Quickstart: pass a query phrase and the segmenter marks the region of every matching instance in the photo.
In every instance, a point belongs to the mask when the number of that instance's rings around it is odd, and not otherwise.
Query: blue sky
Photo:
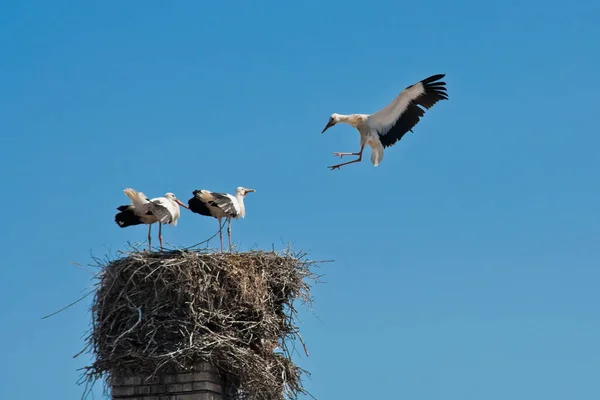
[[[282,248],[289,242],[315,259],[336,259],[322,268],[326,283],[314,288],[316,317],[305,312],[302,327],[311,355],[297,361],[313,374],[305,386],[319,399],[401,398],[431,400],[598,399],[599,342],[600,178],[598,105],[600,49],[600,6],[594,2],[483,2],[471,0],[402,3],[389,1],[138,2],[10,1],[3,1],[0,12],[0,134],[4,249],[0,274],[0,343],[2,347],[0,399],[17,399],[25,386],[30,398],[77,399],[81,394],[78,369],[89,363],[88,357],[72,358],[82,347],[89,320],[89,299],[46,321],[40,318],[80,297],[91,283],[89,274],[73,265],[124,249],[126,242],[145,239],[145,227],[119,229],[113,220],[115,207],[128,202],[121,190],[131,186],[154,198],[170,190],[186,202],[195,188],[231,192],[240,185],[258,190],[247,197],[247,219],[233,223],[234,241],[243,248]],[[386,151],[384,161],[375,169],[368,161],[331,172],[325,167],[337,161],[332,151],[358,151],[358,133],[344,125],[320,134],[331,113],[371,113],[386,105],[402,88],[435,73],[445,73],[450,100],[438,103],[406,138]],[[177,227],[164,228],[165,241],[177,246],[189,246],[215,233],[216,221],[184,212]]]

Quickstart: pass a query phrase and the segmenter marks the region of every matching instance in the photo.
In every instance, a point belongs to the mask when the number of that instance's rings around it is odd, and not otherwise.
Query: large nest
[[[207,360],[219,369],[227,390],[236,399],[277,399],[296,398],[301,393],[307,394],[300,379],[305,371],[291,361],[291,348],[298,338],[304,346],[296,324],[295,300],[311,303],[309,282],[317,277],[310,271],[315,262],[305,260],[303,255],[298,254],[255,251],[244,253],[213,253],[190,251],[170,251],[166,252],[130,252],[125,257],[110,262],[99,272],[95,296],[92,306],[92,327],[87,341],[95,359],[92,365],[85,369],[85,380],[91,383],[104,376],[109,384],[112,376],[148,375],[152,376],[171,371],[191,371],[196,361]]]

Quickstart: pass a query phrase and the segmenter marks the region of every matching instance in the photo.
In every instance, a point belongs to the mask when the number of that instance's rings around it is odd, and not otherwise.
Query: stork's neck
[[[236,193],[236,198],[238,202],[239,208],[239,216],[243,218],[245,217],[245,209],[244,200],[244,195],[240,193]]]
[[[366,115],[358,114],[342,115],[344,114],[337,114],[337,118],[336,118],[338,123],[345,123],[350,125],[356,128],[366,117]]]

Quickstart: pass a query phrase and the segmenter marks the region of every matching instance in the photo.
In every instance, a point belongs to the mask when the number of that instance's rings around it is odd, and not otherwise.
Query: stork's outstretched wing
[[[420,118],[424,115],[425,110],[419,106],[429,109],[440,100],[447,100],[448,96],[446,92],[445,82],[437,82],[446,75],[444,74],[437,74],[420,81],[406,88],[389,104],[379,111],[371,115],[367,119],[367,125],[379,135],[381,143],[385,147],[391,146],[398,141],[419,122]]]

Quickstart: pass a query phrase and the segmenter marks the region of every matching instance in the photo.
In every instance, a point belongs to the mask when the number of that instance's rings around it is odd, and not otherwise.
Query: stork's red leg
[[[360,156],[362,154],[357,152],[358,153],[341,152],[333,152],[334,156],[340,156],[342,158],[343,156],[354,155]]]
[[[362,154],[364,149],[364,145],[361,145],[360,151],[357,153],[333,153],[336,155],[341,155],[339,156],[348,155],[358,155],[358,158],[354,160],[340,164],[329,166],[330,170],[340,169],[341,166],[347,165],[353,163],[360,162],[362,159]]]
[[[161,251],[163,251],[163,247],[162,234],[162,224],[163,223],[159,222],[159,239]]]
[[[149,224],[148,227],[148,246],[149,246],[148,250],[151,251],[151,224]]]
[[[229,217],[228,219],[228,225],[227,229],[228,237],[229,248],[230,252],[232,251],[231,234],[231,230],[230,223],[231,219]]]
[[[220,245],[220,251],[223,252],[223,242],[222,227],[221,220],[220,218],[218,219],[219,227]]]

